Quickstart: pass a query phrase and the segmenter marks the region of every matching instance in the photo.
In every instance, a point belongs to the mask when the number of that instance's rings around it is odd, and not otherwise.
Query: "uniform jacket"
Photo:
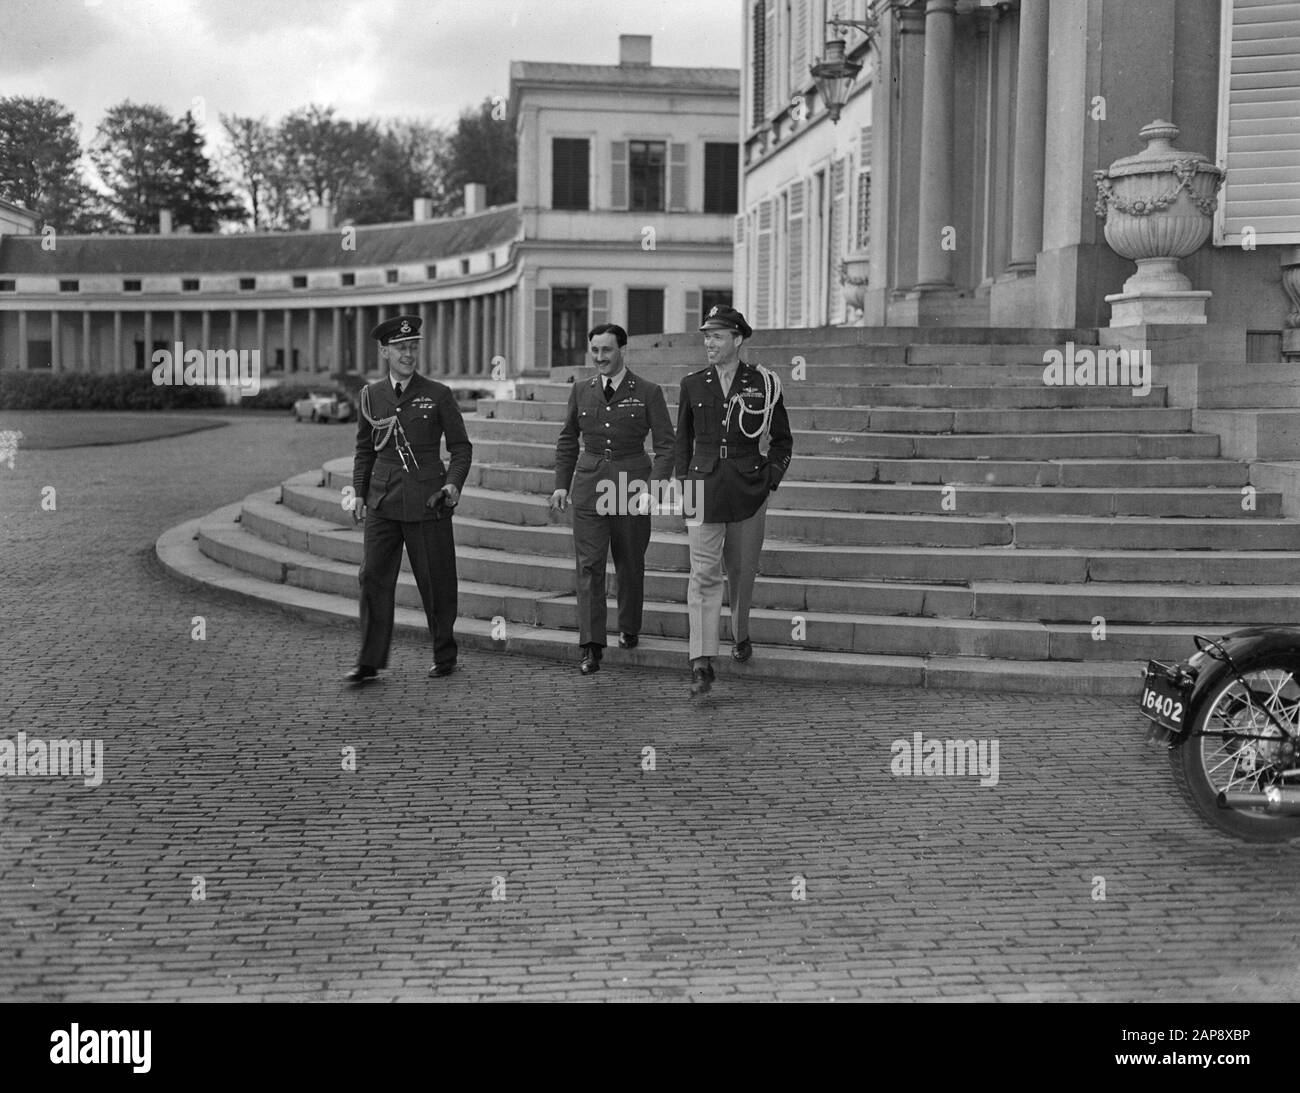
[[[778,398],[770,422],[770,445],[765,456],[760,450],[760,437],[746,437],[740,425],[752,432],[757,427],[765,400],[763,378],[758,368],[741,361],[737,366],[730,391],[724,394],[714,366],[687,375],[681,382],[675,452],[675,471],[677,478],[702,482],[696,494],[702,499],[702,521],[710,523],[746,520],[762,506],[770,491],[776,489],[789,466],[792,450],[792,437],[783,395]],[[729,402],[738,398],[728,424],[723,430]],[[742,404],[748,412],[740,413]]]
[[[625,474],[625,483],[655,479],[667,481],[672,472],[674,432],[663,391],[658,385],[637,376],[629,369],[611,401],[606,403],[601,375],[572,384],[565,422],[557,442],[555,489],[570,489],[573,505],[594,510],[601,481],[610,481],[618,489],[620,471]],[[644,450],[647,435],[653,435],[654,464]]]
[[[359,417],[353,472],[353,485],[357,498],[363,498],[371,510],[392,520],[419,521],[436,517],[426,504],[447,483],[463,488],[471,464],[472,448],[452,390],[445,385],[416,373],[404,387],[400,401],[396,400],[391,380],[387,377],[367,385],[370,415],[376,421],[396,414],[416,459],[417,467],[407,452],[408,468],[404,468],[396,447],[401,436],[396,433],[376,452],[375,441],[383,436],[383,430],[374,430],[363,415]],[[441,460],[441,445],[444,439],[450,457],[448,466]]]

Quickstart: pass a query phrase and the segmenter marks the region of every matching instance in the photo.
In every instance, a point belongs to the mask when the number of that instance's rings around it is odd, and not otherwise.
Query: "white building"
[[[590,326],[615,321],[633,334],[697,328],[703,309],[732,300],[732,223],[737,207],[739,73],[735,70],[652,67],[650,37],[625,35],[620,38],[620,64],[608,66],[519,62],[511,65],[510,98],[519,136],[519,204],[522,216],[523,312],[520,317],[533,367],[581,364]]]

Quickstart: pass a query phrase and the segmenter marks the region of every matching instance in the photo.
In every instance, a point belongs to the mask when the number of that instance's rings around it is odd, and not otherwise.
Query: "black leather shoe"
[[[599,671],[601,667],[601,651],[599,646],[589,645],[583,647],[584,652],[579,668],[582,675],[589,675]]]
[[[752,657],[752,644],[749,638],[735,644],[731,654],[733,659],[741,663],[746,662]]]
[[[448,676],[458,670],[458,665],[456,661],[453,661],[445,663],[432,665],[427,675],[431,678]]]
[[[620,635],[618,644],[620,648],[627,649],[631,649],[637,647],[639,640],[638,634],[628,633],[624,633]]]
[[[715,677],[711,664],[708,668],[698,667],[692,669],[692,680],[690,688],[690,693],[692,697],[698,696],[709,692]]]
[[[350,684],[356,685],[360,685],[377,676],[377,669],[366,665],[357,665],[345,675],[344,681]]]

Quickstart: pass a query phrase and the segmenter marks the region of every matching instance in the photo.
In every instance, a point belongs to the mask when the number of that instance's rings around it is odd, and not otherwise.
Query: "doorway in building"
[[[586,362],[586,336],[588,328],[588,288],[553,288],[552,293],[552,324],[551,367],[583,366]]]

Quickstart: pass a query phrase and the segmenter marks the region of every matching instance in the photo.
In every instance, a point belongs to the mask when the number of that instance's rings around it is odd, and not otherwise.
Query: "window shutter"
[[[609,322],[609,291],[605,289],[594,289],[590,289],[589,306],[590,320],[592,328],[600,325]]]
[[[759,202],[756,256],[757,276],[755,303],[755,325],[761,327],[771,327],[773,263],[773,200]]]
[[[840,279],[840,264],[846,252],[846,161],[842,158],[833,161],[831,175],[832,202],[829,230],[830,260],[829,266],[830,270],[829,315],[831,322],[837,322],[842,318],[843,304],[843,285]]]
[[[669,211],[686,211],[688,206],[688,173],[687,169],[688,145],[684,143],[672,143],[670,147],[669,170]]]
[[[766,29],[764,0],[756,0],[751,9],[752,44],[751,57],[752,78],[750,105],[751,126],[756,128],[763,123],[765,111],[767,75],[766,67]]]
[[[1300,82],[1300,9],[1296,4],[1251,0],[1232,0],[1224,5],[1225,43],[1221,65],[1221,102],[1217,160],[1227,171],[1215,225],[1215,244],[1242,245],[1245,228],[1253,228],[1255,244],[1300,244]]]
[[[872,147],[872,128],[867,126],[862,128],[860,136],[860,168],[858,173],[856,203],[857,207],[856,228],[854,242],[855,250],[868,251],[870,242],[870,206]]]
[[[698,290],[686,290],[685,295],[685,330],[689,332],[696,331],[702,322],[701,312],[702,308],[702,293]]]
[[[550,367],[551,338],[551,294],[549,288],[536,288],[534,300],[534,340],[533,367],[537,369],[546,369]]]
[[[786,325],[795,327],[804,326],[804,302],[805,224],[805,201],[806,185],[801,179],[790,187],[788,196],[789,218],[787,234],[787,262]]]
[[[808,69],[807,48],[809,29],[809,9],[811,0],[792,0],[791,22],[790,32],[792,37],[791,50],[791,64],[789,76],[789,88],[792,96],[798,93],[811,79]]]
[[[629,172],[628,145],[626,141],[616,141],[611,143],[611,209],[626,210],[629,206]]]
[[[764,117],[772,117],[779,111],[778,98],[778,85],[776,59],[777,32],[776,21],[776,0],[766,0],[764,20],[765,26],[763,45],[764,49]]]

